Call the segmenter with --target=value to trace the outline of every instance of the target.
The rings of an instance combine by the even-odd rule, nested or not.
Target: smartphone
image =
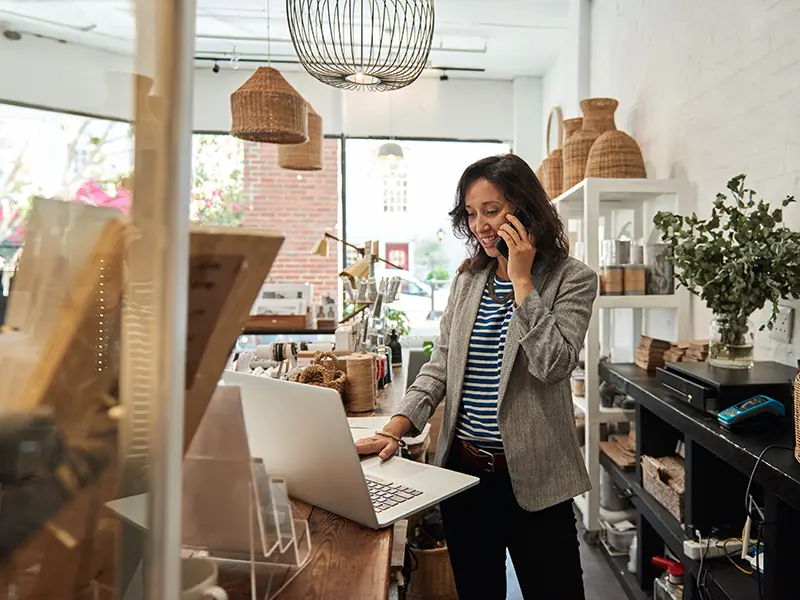
[[[509,258],[509,249],[506,242],[503,238],[500,238],[496,241],[495,246],[496,248],[507,261]],[[524,213],[514,213],[514,216],[516,216],[527,232],[529,231],[530,225],[529,220]]]

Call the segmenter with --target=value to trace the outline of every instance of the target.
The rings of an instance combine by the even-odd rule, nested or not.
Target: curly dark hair
[[[529,231],[534,237],[537,249],[536,263],[543,263],[545,269],[549,269],[569,255],[569,243],[562,220],[530,166],[521,158],[512,153],[484,158],[466,168],[457,186],[454,209],[449,213],[455,236],[466,240],[471,256],[459,269],[474,273],[483,269],[494,260],[483,251],[480,243],[470,230],[465,202],[468,189],[478,180],[486,180],[499,188],[506,200],[514,205],[516,213],[529,223]]]

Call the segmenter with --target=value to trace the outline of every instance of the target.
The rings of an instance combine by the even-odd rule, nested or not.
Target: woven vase
[[[253,75],[238,89],[231,96],[232,124],[231,135],[249,141],[280,144],[302,144],[308,140],[308,104],[275,68],[267,67],[259,67]]]
[[[585,177],[604,178],[646,178],[646,171],[642,154],[638,145],[632,137],[625,133],[616,129],[613,119],[613,112],[616,108],[616,103],[612,112],[611,128],[600,135],[591,147],[587,160]]]
[[[592,146],[603,132],[615,129],[614,120],[614,112],[618,104],[617,100],[608,98],[592,98],[581,101],[580,105],[584,116],[581,129],[573,134],[563,147],[563,189],[568,190],[583,180],[585,176],[588,157]]]
[[[550,199],[556,198],[562,193],[563,173],[562,151],[561,147],[563,142],[564,130],[564,124],[561,108],[555,107],[551,110],[548,122],[546,135],[548,156],[544,160],[542,164],[543,177],[542,178],[542,183],[545,190]],[[557,131],[557,137],[556,148],[550,152],[551,128],[554,120],[556,121]]]
[[[281,145],[278,150],[278,160],[280,168],[302,171],[314,171],[323,169],[323,160],[322,156],[323,138],[322,118],[308,105],[308,141],[304,143],[295,145]]]
[[[544,164],[542,163],[535,169],[535,174],[541,185],[542,184],[543,186],[543,168]]]

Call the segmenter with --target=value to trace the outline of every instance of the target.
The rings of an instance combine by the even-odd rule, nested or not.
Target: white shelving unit
[[[585,528],[591,532],[599,531],[599,446],[601,425],[635,420],[635,411],[601,407],[599,397],[598,363],[602,354],[610,355],[613,362],[631,362],[641,334],[646,334],[675,341],[691,339],[691,328],[688,291],[681,288],[674,295],[654,296],[601,296],[595,301],[593,316],[586,335],[585,352],[586,374],[584,398],[573,397],[573,403],[586,417],[585,458],[592,486],[591,491],[575,500],[582,514]],[[570,228],[583,244],[584,256],[577,256],[598,273],[600,269],[600,249],[602,238],[619,238],[623,228],[630,239],[648,238],[654,228],[653,217],[660,210],[689,214],[688,183],[674,180],[634,179],[590,179],[585,180],[552,201],[565,221],[580,221],[579,228]],[[620,343],[618,337],[626,338]]]

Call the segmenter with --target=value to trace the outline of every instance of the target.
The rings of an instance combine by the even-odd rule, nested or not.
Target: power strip
[[[740,540],[730,540],[723,546],[723,542],[715,538],[707,538],[701,542],[693,540],[684,540],[683,545],[684,554],[689,558],[695,561],[700,561],[701,558],[708,559],[723,557],[727,554],[736,554],[740,553],[742,545]]]

